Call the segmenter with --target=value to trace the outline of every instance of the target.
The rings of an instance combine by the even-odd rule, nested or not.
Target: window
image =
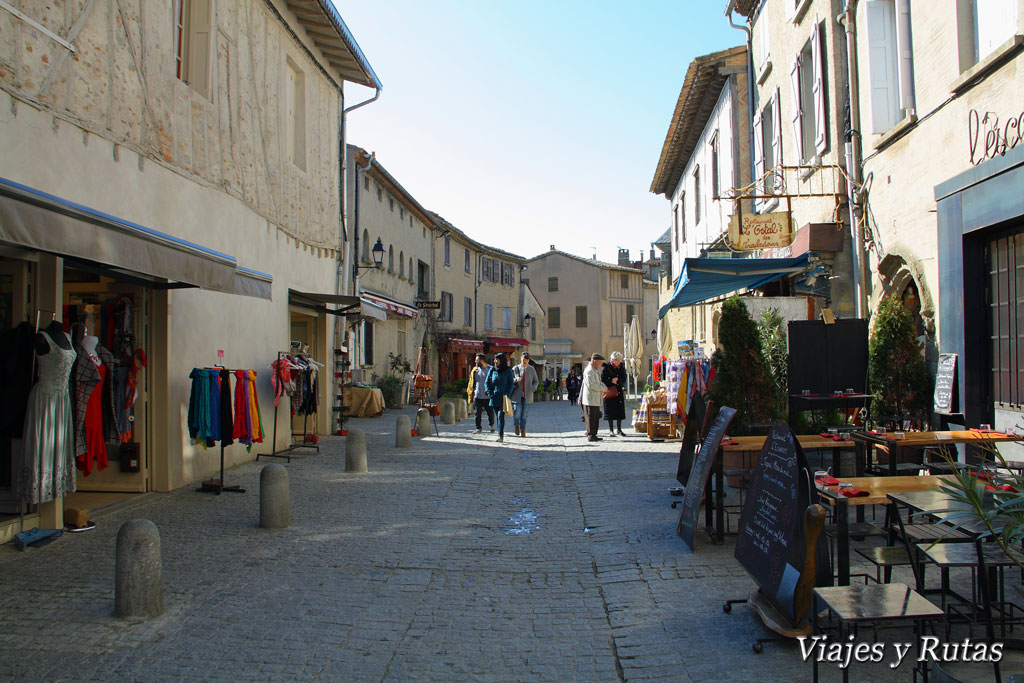
[[[502,307],[502,329],[507,332],[511,331],[512,325],[512,309],[509,307]]]
[[[493,329],[493,304],[484,304],[484,315],[485,319],[484,324],[484,329],[489,331]]]
[[[823,154],[828,146],[828,135],[827,96],[824,79],[826,54],[825,49],[824,32],[821,24],[814,24],[810,39],[796,56],[790,70],[793,105],[792,121],[793,129],[793,140],[799,164],[809,162],[818,154]],[[777,116],[774,123],[778,126],[780,120]],[[776,158],[776,164],[781,162]]]
[[[536,341],[536,317],[531,316],[530,325],[530,341]]]
[[[393,197],[389,194],[388,198],[388,202],[390,211],[394,212],[395,205]]]
[[[370,184],[369,176],[365,175],[364,176],[364,190],[369,192]]]
[[[212,31],[211,0],[178,0],[176,23],[175,61],[176,77],[187,84],[204,97],[209,98],[210,46]]]
[[[491,259],[485,258],[483,261],[483,281],[487,282],[491,282]]]
[[[680,193],[678,208],[678,221],[677,223],[678,229],[677,246],[681,249],[686,240],[686,193],[684,191]]]
[[[374,365],[374,330],[373,323],[367,319],[362,322],[362,365],[366,366],[370,366]]]
[[[383,193],[382,189],[378,186],[376,189],[377,196],[378,200],[379,201],[383,202]]]
[[[465,251],[465,273],[471,273],[471,257],[470,250],[467,248]]]
[[[991,377],[991,402],[1002,404],[1004,408],[1019,408],[1024,402],[1024,319],[1024,310],[1019,303],[1021,284],[1024,280],[1024,231],[989,240],[987,247],[988,292]]]
[[[560,307],[549,307],[547,317],[547,328],[560,328]]]
[[[404,280],[405,276],[405,267],[404,252],[400,252],[398,260],[399,262],[399,278]]]
[[[441,306],[439,316],[439,321],[444,322],[451,322],[453,319],[453,293],[441,291]]]
[[[555,292],[559,291],[558,286],[558,277],[548,277],[548,292]]]
[[[306,121],[305,82],[304,73],[292,59],[286,57],[287,87],[286,100],[287,143],[288,155],[294,165],[302,170],[306,170]]]
[[[629,273],[620,273],[620,288],[626,291],[629,287]]]
[[[362,238],[361,260],[365,263],[370,263],[370,245],[369,236],[367,230],[364,230]]]
[[[781,179],[774,171],[777,165],[781,165],[781,147],[779,93],[777,89],[775,94],[763,110],[755,114],[754,123],[754,150],[755,172],[757,187],[760,194],[771,194],[775,192]],[[765,200],[758,200],[754,203],[760,208],[765,204]]]
[[[974,63],[979,62],[995,51],[998,47],[1010,39],[1017,31],[1018,18],[1017,13],[1017,0],[974,0],[973,4],[974,20]]]
[[[763,73],[771,65],[769,24],[770,22],[763,9],[756,20],[759,40],[759,59],[757,67],[759,74]]]
[[[412,258],[410,256],[409,261],[408,274],[409,282],[412,283],[413,281],[415,271],[414,271]]]
[[[720,195],[720,188],[719,177],[720,173],[719,166],[719,136],[717,130],[713,135],[710,143],[711,149],[711,190],[712,198],[718,198]]]
[[[626,310],[626,314],[625,323],[629,324],[635,314],[635,304],[626,304],[625,308]]]
[[[449,268],[451,264],[450,257],[450,235],[445,235],[444,240],[444,265]]]
[[[421,299],[429,299],[430,288],[429,266],[420,260],[418,263],[417,282],[417,296]]]
[[[403,220],[404,218],[404,207],[401,205],[399,206],[400,220]]]
[[[472,299],[468,297],[464,297],[464,326],[468,327],[472,326],[473,308]]]
[[[583,328],[587,327],[587,306],[576,306],[575,310],[576,316],[576,328]]]
[[[394,260],[393,247],[389,245],[388,252],[388,273],[394,273]]]
[[[694,221],[696,227],[701,221],[701,211],[702,199],[700,183],[700,166],[696,164],[693,174],[693,178],[694,188],[693,192],[694,196]]]

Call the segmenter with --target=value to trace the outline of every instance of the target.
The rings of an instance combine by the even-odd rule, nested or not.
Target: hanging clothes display
[[[189,434],[193,442],[206,447],[213,447],[218,441],[222,447],[231,445],[236,441],[245,444],[250,451],[253,443],[262,443],[264,436],[255,383],[256,374],[255,370],[234,370],[223,368],[194,368],[189,375],[192,380],[187,419]],[[233,392],[231,386],[231,376],[235,376],[235,386]]]
[[[35,504],[47,502],[76,490],[74,418],[68,382],[78,355],[73,348],[65,349],[55,342],[47,331],[40,331],[50,350],[37,357],[38,380],[29,393],[23,429],[24,465],[18,486],[19,497],[24,501]]]
[[[298,362],[303,365],[300,386],[300,399],[294,413],[300,415],[312,415],[317,413],[318,405],[318,371],[316,366],[307,359],[299,357]]]
[[[259,409],[255,383],[256,372],[252,370],[236,370],[234,373],[236,377],[235,398],[234,397],[235,413],[233,435],[239,442],[245,444],[250,451],[253,443],[263,443],[264,433]]]
[[[318,367],[321,365],[304,354],[284,355],[271,363],[272,374],[271,379],[274,390],[274,406],[278,405],[279,398],[283,395],[289,395],[293,415],[311,415],[316,413],[318,408]]]
[[[94,338],[82,337],[75,342],[76,359],[74,363],[71,382],[71,393],[74,415],[76,465],[87,477],[92,471],[95,464],[97,471],[103,470],[108,463],[106,443],[117,442],[119,438],[114,416],[115,412],[112,385],[109,379],[114,363],[113,355]]]
[[[689,410],[690,399],[697,393],[706,394],[715,373],[710,361],[703,359],[666,360],[662,364],[663,384],[666,395],[668,412],[674,412],[681,421],[685,424]]]

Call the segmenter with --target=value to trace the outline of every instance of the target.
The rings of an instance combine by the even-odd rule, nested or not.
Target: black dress
[[[626,386],[627,376],[625,365],[621,364],[617,369],[609,362],[603,366],[601,378],[603,384],[607,386],[613,386],[612,380],[617,377],[619,381],[613,385],[619,389],[616,397],[604,399],[604,418],[608,420],[625,420],[625,400],[624,393]]]

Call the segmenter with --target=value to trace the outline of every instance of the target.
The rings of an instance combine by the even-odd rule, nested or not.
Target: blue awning
[[[740,290],[756,288],[787,275],[802,273],[807,269],[809,262],[808,253],[796,258],[762,259],[706,258],[686,259],[671,300],[659,309],[659,318],[664,317],[671,308],[690,306]]]

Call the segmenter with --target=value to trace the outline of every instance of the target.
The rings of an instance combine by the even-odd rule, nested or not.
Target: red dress
[[[100,364],[98,368],[100,380],[91,393],[86,407],[85,426],[86,445],[88,449],[86,453],[78,456],[76,464],[79,470],[83,470],[83,476],[87,476],[92,472],[94,460],[96,464],[96,471],[102,471],[108,464],[108,460],[103,425],[103,391],[108,369],[105,364]]]

